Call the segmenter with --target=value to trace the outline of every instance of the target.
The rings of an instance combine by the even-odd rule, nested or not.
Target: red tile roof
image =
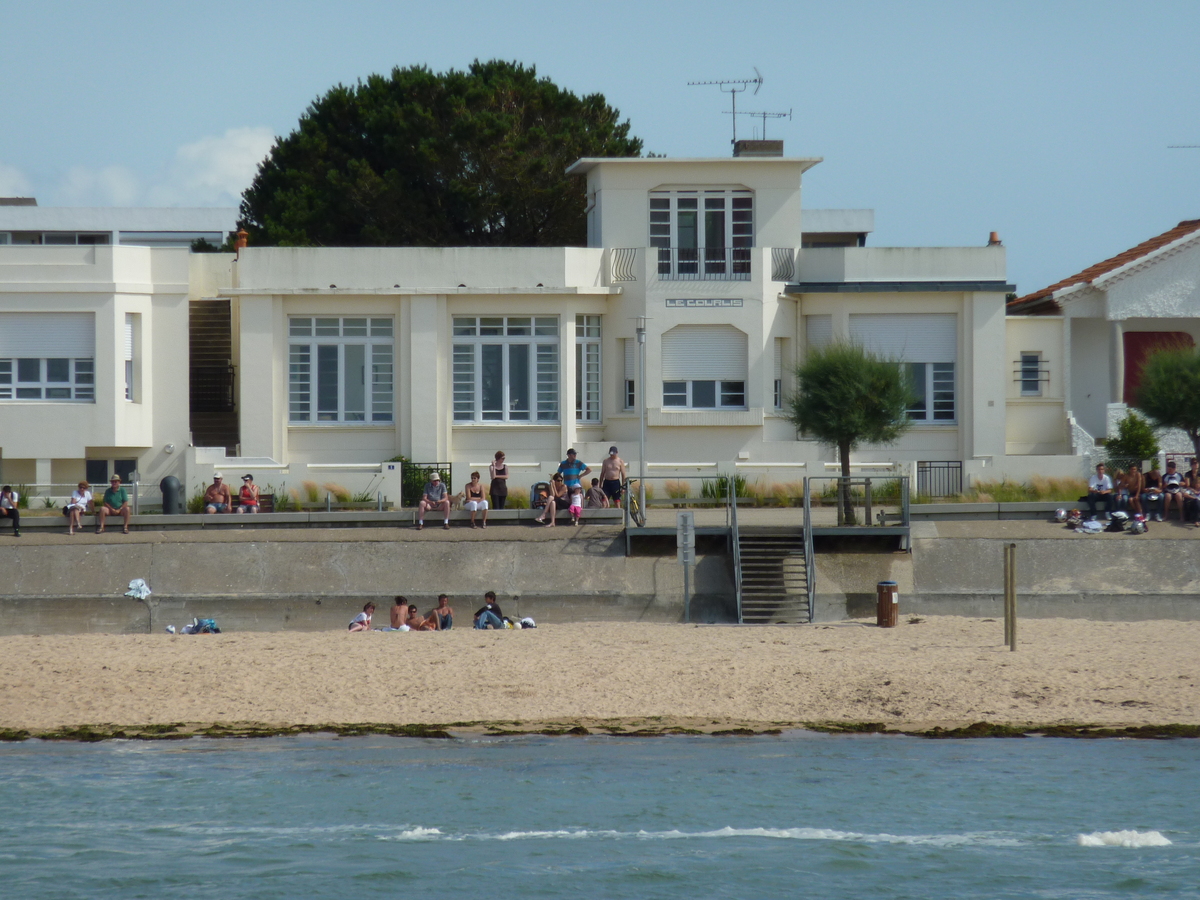
[[[1052,298],[1052,294],[1059,289],[1086,282],[1090,283],[1099,277],[1138,259],[1200,229],[1200,219],[1183,221],[1173,228],[1078,273],[1040,290],[1007,302],[1007,312],[1016,314],[1037,315],[1054,314],[1062,309]]]

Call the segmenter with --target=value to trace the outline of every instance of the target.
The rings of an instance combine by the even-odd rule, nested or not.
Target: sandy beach
[[[178,723],[188,728],[368,723],[425,724],[524,729],[582,727],[756,729],[823,723],[880,723],[903,730],[959,727],[979,721],[1027,726],[1067,724],[1111,727],[1200,723],[1200,622],[1114,623],[1058,619],[1021,621],[1017,653],[1003,647],[1001,621],[932,616],[888,630],[863,623],[787,627],[748,627],[580,623],[501,633],[461,629],[443,633],[249,633],[212,636],[130,635],[21,636],[0,638],[0,729],[35,733],[86,725],[108,730]]]

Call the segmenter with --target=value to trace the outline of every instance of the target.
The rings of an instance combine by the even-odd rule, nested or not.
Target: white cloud
[[[237,205],[244,190],[250,185],[260,163],[270,150],[275,140],[274,132],[268,127],[229,128],[222,136],[208,136],[179,148],[165,178],[147,191],[147,201],[153,205],[180,206]]]
[[[21,171],[14,167],[0,163],[0,196],[9,197],[24,197],[33,195],[32,184]]]
[[[55,192],[56,205],[75,206],[129,206],[138,204],[142,192],[137,177],[129,170],[120,166],[111,166],[96,170],[80,166],[70,168]]]

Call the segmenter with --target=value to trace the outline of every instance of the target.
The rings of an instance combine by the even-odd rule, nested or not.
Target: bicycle
[[[638,501],[638,493],[636,489],[638,483],[638,479],[627,479],[622,484],[622,489],[626,503],[626,507],[630,516],[636,525],[640,527],[644,527],[646,522],[645,514]]]

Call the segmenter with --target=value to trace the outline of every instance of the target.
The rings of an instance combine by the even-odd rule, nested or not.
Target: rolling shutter
[[[783,338],[774,338],[774,380],[779,381],[783,379]]]
[[[662,378],[669,381],[692,380],[745,380],[748,367],[747,335],[730,325],[697,325],[693,326],[678,326],[662,335]]]
[[[829,313],[824,315],[805,315],[805,320],[808,348],[819,349],[828,346],[832,341],[832,317]]]
[[[131,361],[134,359],[134,319],[133,314],[125,313],[124,336],[124,360]]]
[[[850,339],[868,350],[886,357],[907,362],[957,362],[957,317],[953,314],[885,314],[853,315],[849,317]]]
[[[624,381],[630,381],[635,380],[637,368],[636,361],[636,350],[637,344],[636,339],[631,338],[623,339],[624,349]]]
[[[0,313],[0,357],[57,358],[93,358],[95,354],[95,333],[94,314],[90,313]]]

